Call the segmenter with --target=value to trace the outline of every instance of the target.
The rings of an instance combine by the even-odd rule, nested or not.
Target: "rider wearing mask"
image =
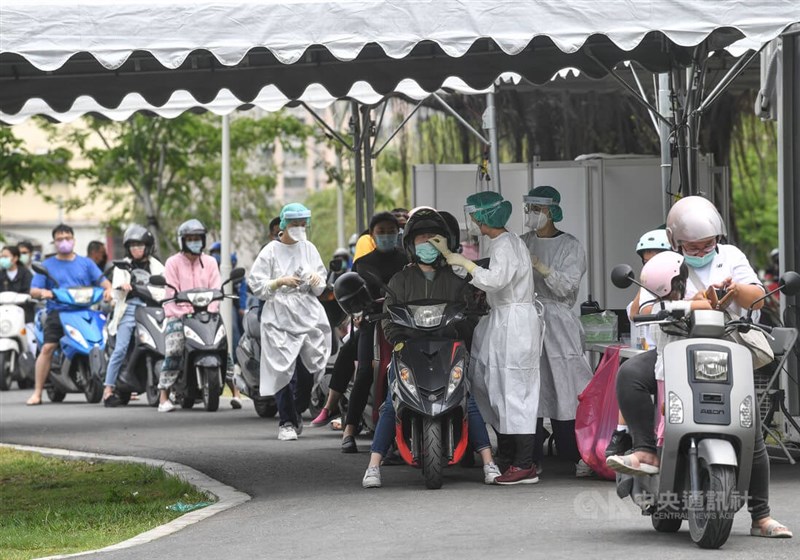
[[[586,272],[586,258],[584,249],[576,237],[557,228],[555,224],[563,219],[560,192],[551,186],[540,186],[533,189],[524,197],[526,222],[530,231],[521,236],[530,253],[537,296],[543,307],[543,319],[547,327],[544,334],[543,347],[540,363],[540,392],[534,461],[539,466],[543,457],[544,431],[543,419],[549,417],[559,455],[575,464],[576,477],[590,476],[591,470],[581,459],[575,435],[575,419],[579,395],[592,378],[592,369],[584,357],[585,337],[581,322],[573,311],[582,279]]]
[[[448,267],[439,250],[429,242],[439,236],[444,242],[446,248],[452,235],[446,222],[436,211],[430,208],[418,208],[411,214],[404,230],[403,245],[411,264],[393,276],[388,285],[391,291],[386,294],[383,310],[388,313],[388,306],[398,303],[426,299],[472,303],[472,292],[466,282]],[[380,464],[391,446],[395,430],[395,415],[391,397],[391,391],[387,391],[387,397],[380,410],[380,415],[373,439],[369,464],[362,481],[363,488],[376,488],[381,486]],[[481,455],[484,465],[484,482],[491,485],[501,473],[492,458],[491,446],[485,423],[474,400],[471,396],[467,403],[469,437],[475,451]],[[427,335],[418,331],[396,325],[388,319],[383,319],[382,324],[387,341],[393,346],[410,338]],[[473,324],[463,321],[453,328],[451,336],[464,340],[468,348],[472,340]]]
[[[61,288],[96,285],[105,289],[104,300],[109,302],[112,298],[112,285],[102,272],[91,259],[77,255],[74,251],[75,239],[73,230],[69,225],[61,224],[53,228],[52,235],[57,254],[47,259],[42,263]],[[58,311],[67,307],[53,301],[53,290],[56,286],[51,279],[36,273],[31,284],[31,298],[48,300],[46,305],[47,315],[43,326],[44,334],[44,343],[36,360],[35,386],[34,391],[27,401],[27,405],[38,405],[42,403],[42,394],[46,380],[49,374],[52,356],[64,334]]]
[[[250,286],[253,293],[265,301],[261,317],[260,391],[262,396],[275,395],[280,419],[278,439],[282,441],[296,440],[302,429],[302,419],[296,407],[290,384],[295,372],[295,364],[299,358],[315,380],[322,376],[331,353],[331,329],[324,308],[317,298],[325,289],[326,270],[317,249],[307,238],[307,229],[310,225],[311,213],[303,204],[289,203],[281,210],[280,233],[279,241],[267,244],[257,256],[250,273]]]
[[[164,274],[166,281],[179,292],[196,288],[221,289],[222,282],[216,262],[211,256],[203,254],[206,242],[206,228],[198,219],[191,219],[179,225],[177,233],[180,251],[166,260]],[[165,331],[166,352],[159,378],[160,402],[158,406],[158,412],[171,412],[176,408],[169,398],[169,391],[183,370],[184,337],[182,317],[193,311],[192,305],[170,302],[164,305],[165,314],[168,319]],[[220,302],[212,302],[209,307],[210,312],[218,312]]]
[[[28,268],[20,264],[20,252],[18,246],[5,246],[0,254],[0,292],[9,291],[24,294],[29,294],[33,275]],[[34,307],[30,302],[22,305],[25,312],[25,322],[29,323],[33,321]]]
[[[740,315],[765,293],[756,273],[743,253],[736,246],[720,243],[726,235],[726,227],[719,213],[710,201],[700,196],[688,196],[675,203],[667,216],[667,235],[673,249],[682,255],[688,268],[685,299],[702,299],[707,286],[727,290],[732,300],[729,310]],[[657,393],[656,370],[657,351],[653,350],[633,357],[620,366],[617,379],[617,395],[620,411],[626,420],[633,440],[633,453],[623,456],[611,456],[606,460],[610,468],[632,474],[650,474],[658,471],[659,464],[654,428],[655,408],[653,398]],[[760,416],[756,414],[757,424],[750,486],[747,494],[748,508],[752,518],[751,536],[791,538],[792,532],[770,516],[769,500],[769,461],[760,426]],[[754,307],[759,308],[763,301]]]
[[[34,252],[34,247],[30,242],[26,241],[20,241],[17,246],[19,250],[20,254],[20,263],[24,268],[30,269],[33,260]]]
[[[539,479],[533,460],[534,445],[539,401],[539,369],[541,342],[540,321],[535,307],[533,270],[528,249],[520,237],[504,228],[512,212],[511,203],[495,192],[480,192],[467,197],[465,213],[468,229],[473,236],[488,236],[488,268],[481,267],[460,254],[451,252],[444,238],[430,240],[446,258],[448,264],[465,269],[472,277],[469,283],[486,292],[486,301],[491,308],[489,315],[482,318],[475,329],[469,373],[471,389],[482,415],[494,428],[498,435],[498,462],[503,473],[495,482],[503,485],[537,483]]]
[[[116,407],[121,403],[114,391],[116,382],[127,352],[135,327],[135,311],[137,306],[145,306],[144,301],[132,292],[132,272],[118,268],[114,272],[112,285],[116,302],[112,317],[108,324],[108,334],[116,337],[114,349],[108,362],[104,384],[103,404],[107,407]],[[142,270],[148,275],[160,275],[164,273],[164,267],[153,255],[154,237],[144,226],[132,225],[124,232],[123,245],[126,255],[124,259],[135,270]]]

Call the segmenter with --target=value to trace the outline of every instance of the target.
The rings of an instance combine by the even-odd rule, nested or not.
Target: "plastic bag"
[[[592,379],[584,390],[578,397],[579,402],[576,413],[575,430],[578,448],[582,458],[598,476],[610,480],[615,480],[615,473],[605,465],[605,450],[618,423],[619,412],[616,394],[616,379],[619,366],[620,346],[611,346],[607,350],[597,368]]]
[[[606,342],[616,342],[618,339],[618,316],[613,312],[607,310],[601,313],[595,313],[581,316],[580,320],[583,326],[587,343]]]

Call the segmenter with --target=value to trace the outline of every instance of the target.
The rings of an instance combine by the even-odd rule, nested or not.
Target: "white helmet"
[[[669,211],[666,223],[666,233],[673,250],[679,250],[683,242],[691,242],[713,237],[727,236],[727,230],[719,212],[709,200],[699,196],[687,196],[676,202]]]
[[[670,249],[670,244],[667,235],[666,230],[662,229],[656,229],[643,234],[636,246],[636,253],[641,257],[643,252],[648,250],[665,251]]]

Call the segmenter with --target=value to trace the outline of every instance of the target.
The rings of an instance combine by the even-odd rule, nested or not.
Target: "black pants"
[[[280,421],[280,425],[291,423],[298,427],[300,423],[302,412],[308,409],[314,380],[312,375],[304,365],[300,359],[298,359],[296,365],[294,374],[290,383],[275,394],[275,397]]]
[[[344,393],[355,372],[355,363],[357,359],[358,345],[361,331],[359,330],[352,333],[350,337],[339,349],[334,365],[329,385],[330,389],[334,390],[340,393]]]
[[[573,463],[577,463],[581,459],[577,444],[575,433],[575,420],[557,420],[551,419],[552,434],[557,448],[557,456],[568,459]],[[545,440],[544,418],[538,418],[537,423],[536,436],[533,453],[533,459],[534,463],[541,464],[544,455],[543,448]]]
[[[374,345],[375,324],[362,322],[358,343],[357,355],[358,361],[353,387],[351,391],[345,425],[359,425],[368,400],[373,381],[373,368],[372,363],[374,355]],[[373,403],[373,406],[378,407],[381,403]]]
[[[495,430],[498,442],[497,461],[504,469],[506,465],[511,465],[523,469],[530,469],[533,463],[533,454],[534,450],[535,434],[503,434]]]
[[[633,440],[633,450],[656,453],[655,418],[656,408],[654,402],[657,391],[655,376],[656,350],[637,355],[621,364],[618,374],[616,388],[620,411],[624,417]],[[769,460],[762,433],[760,417],[756,410],[756,436],[750,484],[748,491],[748,509],[753,520],[763,519],[769,516],[769,483],[770,473]]]

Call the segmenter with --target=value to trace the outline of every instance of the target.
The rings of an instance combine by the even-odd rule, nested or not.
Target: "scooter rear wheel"
[[[736,473],[734,467],[727,465],[707,465],[701,461],[700,468],[700,486],[701,502],[697,504],[688,504],[688,516],[691,538],[700,548],[713,549],[720,548],[728,539],[732,527],[734,515],[739,508],[738,500],[735,494],[736,486]]]
[[[442,426],[441,419],[423,418],[422,435],[422,467],[427,489],[437,489],[441,488],[443,481],[443,470],[444,464],[443,455]]]
[[[46,390],[47,395],[50,402],[57,403],[61,402],[65,399],[66,393],[57,390],[52,387],[47,387]]]
[[[9,360],[11,351],[10,351],[0,353],[0,391],[9,391],[11,384],[12,373],[10,370],[10,360]]]
[[[266,418],[274,417],[277,413],[277,404],[274,398],[270,397],[257,397],[253,399],[254,408],[259,417]]]
[[[672,533],[679,531],[683,520],[679,514],[663,511],[659,511],[651,515],[652,524],[654,529],[659,532]]]

